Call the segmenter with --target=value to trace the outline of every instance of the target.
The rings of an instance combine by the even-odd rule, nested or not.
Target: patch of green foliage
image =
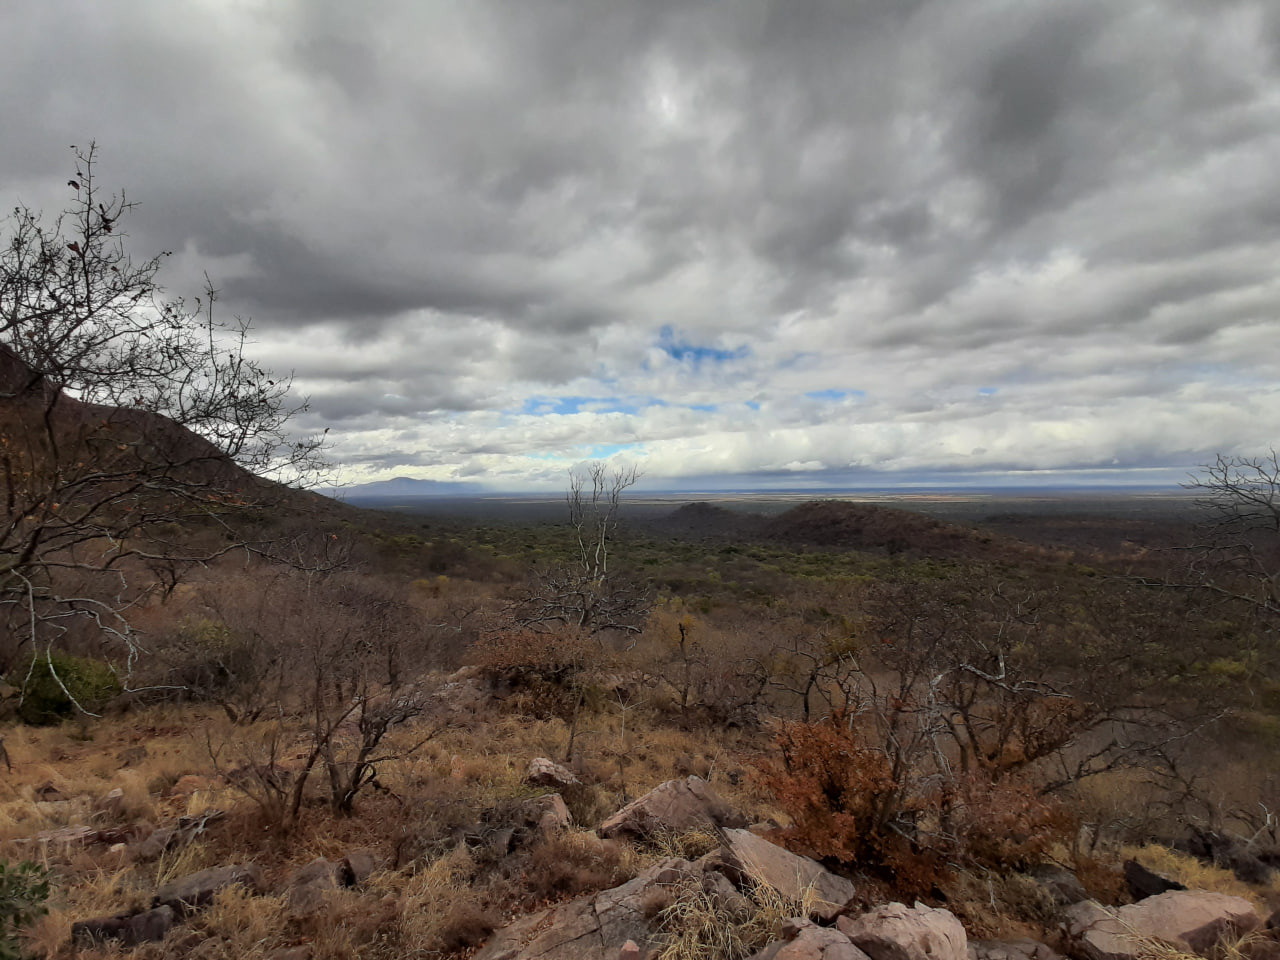
[[[47,873],[42,867],[30,862],[23,862],[15,865],[0,860],[0,960],[18,960],[23,955],[17,933],[46,912],[45,902],[50,891]]]
[[[22,703],[18,710],[18,718],[29,725],[46,725],[58,723],[76,713],[78,708],[95,712],[123,690],[115,674],[108,665],[100,661],[53,652],[52,657],[36,656],[27,674],[17,678],[22,691]]]

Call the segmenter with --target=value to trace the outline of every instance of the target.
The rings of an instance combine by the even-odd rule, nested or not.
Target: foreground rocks
[[[966,933],[959,920],[947,910],[929,907],[919,902],[909,908],[902,903],[890,903],[876,908],[858,918],[842,917],[837,922],[838,930],[872,960],[968,960]]]
[[[679,833],[699,826],[720,827],[747,827],[748,821],[719,797],[706,782],[695,776],[690,776],[685,779],[668,781],[624,807],[601,824],[597,832],[604,839],[642,839],[660,832]]]
[[[153,906],[168,906],[179,916],[187,916],[209,905],[220,890],[237,885],[243,886],[252,893],[260,893],[264,890],[262,871],[255,864],[241,864],[207,869],[162,886],[153,897]]]
[[[1261,921],[1249,901],[1228,895],[1201,891],[1169,891],[1114,910],[1106,908],[1094,901],[1084,901],[1065,910],[1069,952],[1080,960],[1134,960],[1144,954],[1143,940],[1153,940],[1179,950],[1204,956],[1224,938],[1243,935],[1257,928]]]
[[[785,897],[799,901],[808,895],[811,899],[810,913],[818,919],[829,921],[853,899],[856,890],[851,882],[828,871],[815,861],[792,853],[744,829],[731,829],[723,831],[727,841],[726,858],[744,874],[758,882],[767,883]]]

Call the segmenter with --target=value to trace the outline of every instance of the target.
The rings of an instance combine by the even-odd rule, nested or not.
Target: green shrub
[[[0,860],[0,960],[18,960],[23,955],[17,936],[18,932],[46,912],[45,902],[49,893],[49,885],[46,872],[35,863],[25,862],[15,865]]]
[[[95,712],[111,699],[121,693],[122,687],[111,668],[101,661],[56,653],[49,657],[40,656],[34,662],[28,674],[11,678],[21,683],[22,703],[18,710],[19,719],[30,725],[45,725],[57,723],[73,715],[78,708]]]

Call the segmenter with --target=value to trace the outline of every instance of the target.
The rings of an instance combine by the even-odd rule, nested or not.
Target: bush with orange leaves
[[[760,780],[793,822],[780,835],[785,844],[798,852],[875,873],[903,894],[926,894],[944,876],[948,864],[970,864],[996,868],[1023,867],[1043,859],[1051,845],[1066,836],[1071,820],[1058,801],[1038,795],[1031,787],[1009,779],[996,784],[978,777],[951,777],[935,768],[895,766],[888,752],[868,744],[847,715],[840,714],[817,722],[782,722],[774,739],[780,758],[762,762]]]

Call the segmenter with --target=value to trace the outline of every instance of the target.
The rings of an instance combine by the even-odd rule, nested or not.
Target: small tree
[[[640,478],[636,468],[610,470],[605,463],[594,463],[584,472],[571,472],[566,500],[573,537],[573,557],[567,564],[537,573],[526,592],[509,609],[511,619],[524,628],[559,624],[590,635],[614,632],[636,636],[641,632],[652,603],[647,590],[630,578],[622,577],[610,566],[622,496]]]
[[[252,541],[234,523],[246,507],[264,504],[280,489],[252,475],[264,471],[285,482],[296,482],[317,465],[318,439],[291,441],[286,426],[306,405],[289,403],[290,377],[276,377],[246,356],[248,323],[216,318],[212,288],[192,304],[164,297],[156,277],[165,254],[134,262],[125,248],[124,221],[137,207],[122,194],[104,194],[96,184],[96,146],[76,151],[68,208],[50,222],[21,205],[9,217],[0,250],[0,617],[0,671],[7,671],[22,657],[43,659],[56,679],[53,650],[73,640],[114,640],[123,647],[126,676],[139,649],[127,613],[153,589],[158,569],[168,590],[184,568]],[[192,545],[191,528],[213,531],[203,548]]]

